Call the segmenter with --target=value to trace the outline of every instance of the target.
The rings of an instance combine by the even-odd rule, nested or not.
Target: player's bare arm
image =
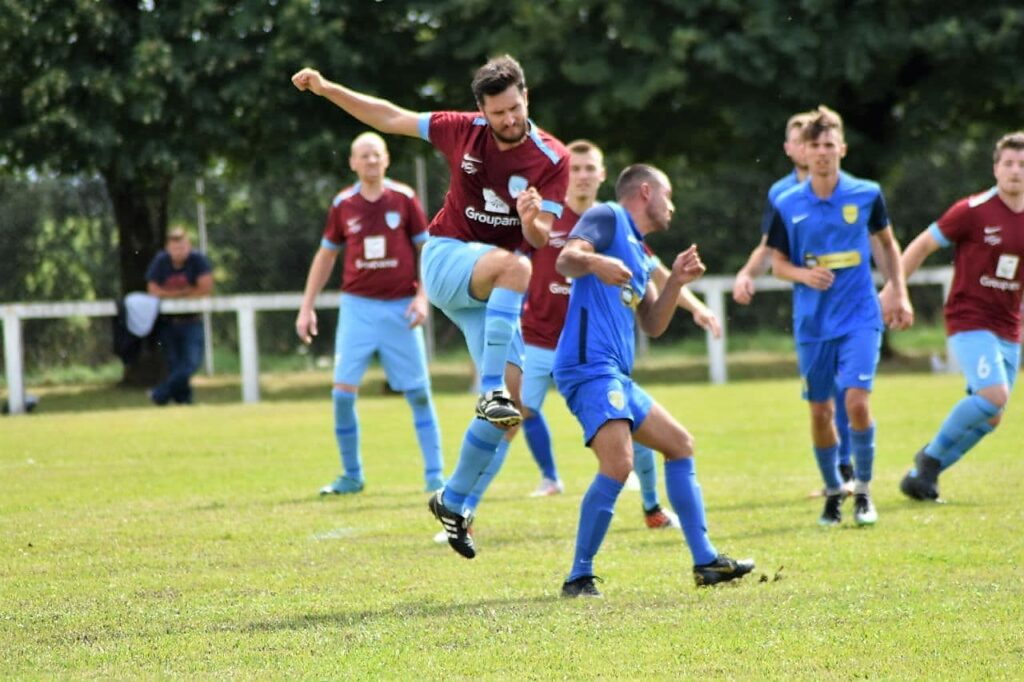
[[[677,306],[691,314],[694,324],[703,329],[712,333],[713,337],[717,339],[721,337],[721,326],[717,317],[688,287],[682,286],[677,301]],[[652,272],[652,280],[659,291],[663,288],[670,274],[669,269],[659,262]]]
[[[326,98],[355,118],[383,133],[398,134],[414,137],[419,137],[417,114],[394,104],[390,101],[357,92],[325,78],[316,69],[304,68],[292,76],[292,82],[299,91],[308,91]]]
[[[652,337],[658,337],[667,329],[678,303],[681,288],[703,275],[706,269],[700,258],[696,245],[691,245],[688,249],[678,254],[673,263],[673,267],[660,292],[652,281],[648,282],[648,287],[637,311],[638,320],[644,333]]]
[[[542,248],[547,244],[552,226],[555,220],[555,215],[541,210],[542,198],[538,190],[531,186],[517,197],[517,212],[520,218],[524,237],[529,244],[535,248]]]
[[[302,302],[295,323],[296,333],[303,343],[308,344],[312,342],[312,338],[318,335],[318,323],[315,308],[315,300],[326,284],[330,276],[337,258],[337,252],[332,250],[321,247],[317,252],[311,264],[304,290]]]
[[[829,289],[834,281],[834,274],[830,269],[819,266],[810,268],[793,264],[788,256],[773,248],[772,253],[772,266],[773,274],[780,279],[803,284],[820,291]]]
[[[734,280],[733,295],[734,300],[742,305],[747,305],[751,302],[756,290],[753,279],[767,273],[771,264],[771,254],[767,242],[767,235],[763,235],[759,244],[751,253],[743,267],[739,270]]]
[[[632,277],[632,273],[619,259],[613,258],[596,253],[591,243],[583,239],[573,238],[568,241],[560,253],[556,262],[556,270],[565,277],[578,278],[593,274],[606,285],[619,286],[629,283]]]
[[[884,323],[891,328],[898,330],[906,329],[913,324],[914,314],[908,291],[904,269],[901,260],[900,247],[893,233],[891,225],[871,236],[879,245],[881,258],[885,265],[881,267],[889,276],[888,285],[884,296],[880,296]]]

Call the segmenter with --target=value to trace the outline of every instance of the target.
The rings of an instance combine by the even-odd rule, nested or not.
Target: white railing
[[[301,304],[302,293],[278,293],[228,296],[189,300],[162,300],[160,310],[167,313],[210,312],[234,312],[237,316],[242,401],[248,403],[259,402],[259,372],[256,313],[260,311],[297,311]],[[47,303],[17,303],[0,305],[0,318],[3,324],[5,372],[8,391],[8,405],[11,414],[22,414],[25,410],[22,320],[76,317],[112,317],[117,313],[114,300]],[[688,286],[701,295],[721,322],[722,336],[717,340],[707,331],[706,338],[709,367],[709,382],[719,385],[727,381],[726,349],[727,345],[727,301],[731,300],[733,276],[713,275],[704,277]],[[948,296],[952,275],[952,267],[921,269],[910,280],[910,285],[941,285],[944,299]],[[754,281],[758,291],[788,290],[791,284],[771,277],[761,277]],[[337,305],[337,292],[324,292],[316,300],[317,308],[330,308]],[[948,365],[953,366],[951,353]]]

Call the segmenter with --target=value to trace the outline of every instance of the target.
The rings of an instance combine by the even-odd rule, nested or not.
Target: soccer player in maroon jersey
[[[435,491],[443,486],[440,436],[432,400],[422,324],[427,314],[426,294],[418,281],[417,257],[427,238],[427,220],[411,188],[385,177],[390,158],[383,138],[369,131],[358,136],[351,144],[350,166],[359,182],[342,190],[333,200],[320,246],[310,266],[301,307],[295,322],[297,335],[307,344],[318,332],[314,301],[331,275],[340,248],[345,249],[337,330],[332,396],[335,431],[343,472],[334,482],[321,488],[320,494],[351,494],[363,491],[364,477],[360,452],[359,425],[355,407],[359,386],[371,358],[377,353],[391,388],[404,394],[413,412],[414,425],[423,458],[426,491]]]
[[[933,251],[955,244],[953,282],[944,310],[949,345],[966,377],[968,395],[954,406],[931,441],[916,454],[914,466],[902,480],[900,490],[911,499],[934,501],[939,499],[938,475],[950,467],[999,424],[1019,370],[1021,345],[1022,261],[1024,257],[1024,130],[1005,135],[995,144],[993,172],[997,183],[994,188],[957,201],[944,215],[917,236],[901,257],[905,273],[912,274]]]
[[[507,55],[491,59],[477,71],[471,84],[478,111],[416,113],[325,79],[315,69],[304,68],[291,78],[296,87],[325,97],[348,113],[381,132],[420,137],[432,143],[448,160],[451,180],[443,206],[430,225],[430,237],[422,252],[422,273],[428,298],[461,328],[476,366],[482,389],[474,419],[467,430],[456,467],[444,489],[431,498],[429,507],[449,535],[449,544],[466,559],[477,553],[469,529],[473,516],[462,508],[467,496],[494,456],[505,430],[522,422],[516,403],[523,360],[519,317],[531,270],[528,259],[514,252],[524,239],[535,248],[546,244],[553,222],[561,214],[568,181],[567,152],[559,141],[528,119],[528,96],[524,73],[516,61]]]

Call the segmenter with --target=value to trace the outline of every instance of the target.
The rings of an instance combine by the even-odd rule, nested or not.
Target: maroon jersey
[[[360,183],[342,190],[335,198],[328,214],[321,244],[324,248],[335,249],[345,246],[344,261],[342,272],[342,290],[348,293],[376,299],[392,299],[414,296],[418,288],[416,244],[426,239],[426,219],[412,188],[386,178],[383,193],[376,201],[369,201],[359,193]]]
[[[560,217],[568,183],[568,152],[557,139],[530,123],[528,138],[523,143],[504,151],[499,149],[485,118],[479,114],[467,112],[436,112],[420,116],[420,134],[444,154],[449,164],[450,184],[443,206],[430,224],[431,236],[447,237],[467,242],[482,242],[514,251],[522,241],[521,221],[516,211],[516,197],[531,185],[537,188],[543,200],[542,209]]]
[[[956,246],[954,261],[954,278],[945,308],[947,334],[980,329],[990,330],[998,336],[1013,341],[1021,341],[1022,261],[1024,257],[1024,215],[1012,212],[998,195],[996,187],[986,192],[960,200],[951,207],[935,224],[943,237]]]
[[[532,273],[521,319],[522,333],[526,344],[551,349],[555,349],[563,326],[567,311],[571,284],[568,279],[556,271],[555,264],[561,250],[580,216],[566,205],[561,217],[553,224],[547,245],[531,253]]]

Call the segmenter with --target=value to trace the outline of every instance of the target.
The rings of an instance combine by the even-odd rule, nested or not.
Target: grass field
[[[440,526],[428,515],[408,408],[402,398],[368,395],[359,403],[368,488],[358,497],[319,499],[315,493],[337,470],[328,399],[279,399],[250,406],[214,401],[190,408],[118,407],[74,412],[75,396],[63,398],[66,411],[0,420],[0,677],[301,677],[331,679],[454,679],[913,678],[1024,678],[1023,460],[1024,420],[1012,411],[1003,426],[943,478],[943,507],[904,500],[895,489],[912,456],[962,391],[960,378],[942,375],[882,375],[873,398],[878,430],[875,496],[881,519],[876,527],[823,530],[815,524],[821,503],[806,496],[819,485],[796,379],[733,383],[725,386],[651,384],[649,391],[694,431],[712,538],[721,551],[757,559],[758,570],[739,584],[699,590],[692,585],[689,556],[677,533],[643,528],[638,493],[625,491],[596,567],[606,599],[563,601],[557,595],[571,558],[579,499],[596,469],[559,397],[551,395],[547,410],[568,492],[557,498],[527,499],[538,477],[523,443],[517,440],[477,519],[478,558],[468,562],[430,539]],[[449,469],[473,402],[467,393],[437,396]]]

